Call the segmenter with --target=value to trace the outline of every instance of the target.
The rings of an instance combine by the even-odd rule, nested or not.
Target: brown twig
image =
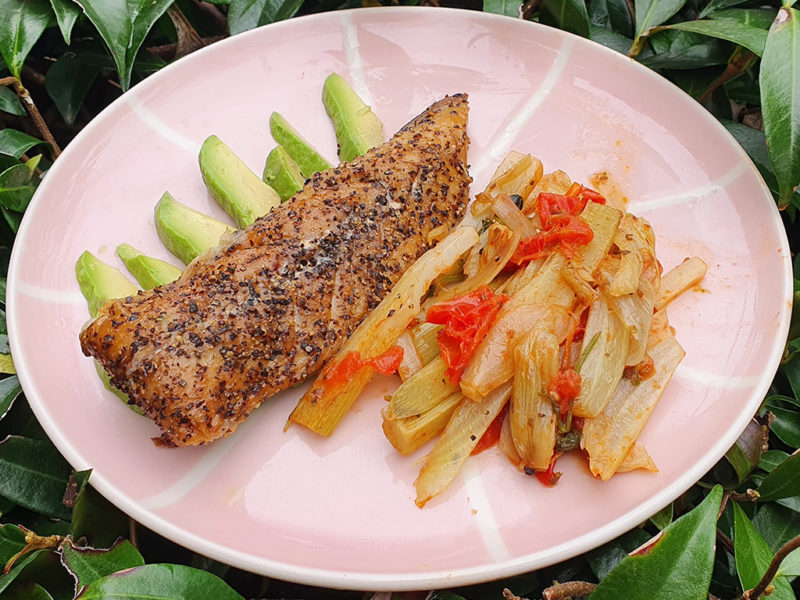
[[[726,535],[721,530],[717,529],[716,535],[717,543],[725,548],[730,554],[734,554],[734,545],[733,540]]]
[[[739,502],[756,502],[760,498],[760,494],[755,490],[748,488],[745,493],[741,493],[732,491],[728,493],[730,499]]]
[[[215,26],[220,33],[227,33],[227,18],[222,14],[217,6],[211,3],[200,0],[193,0],[198,9],[213,21]]]
[[[53,160],[59,157],[61,150],[38,109],[28,91],[16,77],[11,76],[9,77],[0,78],[0,86],[8,86],[13,88],[35,125],[44,140],[50,144],[53,152]]]
[[[542,0],[526,0],[520,9],[520,18],[524,20],[529,20],[539,9],[542,3]]]
[[[502,593],[504,600],[526,600],[514,594],[508,588],[504,588]]]
[[[175,27],[177,35],[177,44],[175,54],[176,59],[186,55],[198,49],[203,47],[205,43],[177,5],[173,4],[166,12]]]
[[[749,51],[745,51],[739,55],[735,54],[726,66],[722,74],[715,79],[701,95],[697,100],[702,104],[708,101],[716,90],[748,69],[754,63],[757,58],[753,52]]]
[[[755,587],[742,593],[736,600],[756,600],[760,598],[764,595],[778,571],[783,560],[793,551],[800,548],[800,535],[796,537],[784,544],[776,553],[762,578]]]
[[[129,541],[134,547],[138,548],[137,522],[133,519],[129,517]]]
[[[543,600],[566,600],[575,597],[585,597],[590,595],[597,586],[597,584],[579,581],[574,581],[554,585],[545,589],[542,593]]]

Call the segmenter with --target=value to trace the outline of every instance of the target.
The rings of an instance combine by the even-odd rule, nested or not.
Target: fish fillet
[[[129,395],[129,399],[162,429],[157,442],[169,446],[199,445],[229,435],[263,400],[307,378],[336,353],[350,334],[404,272],[430,245],[427,234],[439,226],[453,227],[465,213],[470,180],[467,170],[467,96],[459,93],[436,102],[385,143],[353,161],[314,175],[294,197],[191,263],[176,282],[131,297],[108,302],[79,335],[84,354],[95,357],[110,374],[112,384]]]

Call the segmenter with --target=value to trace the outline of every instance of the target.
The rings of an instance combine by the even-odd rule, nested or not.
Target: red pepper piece
[[[501,307],[508,297],[502,294],[494,294],[486,285],[481,287],[465,295],[433,305],[429,308],[426,318],[429,323],[446,325],[438,334],[437,339],[442,357],[447,365],[447,374],[453,384],[458,383],[475,349],[491,327]]]
[[[472,455],[476,455],[493,446],[498,442],[501,434],[503,422],[508,412],[508,404],[506,404],[498,414],[484,433],[471,453]]]
[[[347,383],[362,369],[366,366],[370,366],[378,372],[387,375],[394,373],[399,367],[403,357],[403,348],[396,344],[377,357],[367,360],[363,360],[359,351],[349,351],[339,363],[326,368],[323,378],[326,387],[340,387]]]
[[[548,487],[553,487],[561,477],[562,473],[555,471],[556,462],[560,456],[560,453],[555,453],[551,459],[547,469],[543,471],[536,471],[535,475],[541,483]]]
[[[589,243],[593,238],[593,231],[585,222],[575,216],[558,214],[550,217],[548,221],[548,227],[539,234],[521,241],[509,262],[519,265],[531,260],[545,256],[548,252],[557,246],[561,252],[570,258],[574,258],[579,252],[579,248]]]
[[[551,381],[549,387],[549,391],[552,395],[556,395],[559,400],[559,411],[562,418],[566,416],[570,409],[573,400],[580,394],[581,388],[581,376],[573,369],[560,369]]]

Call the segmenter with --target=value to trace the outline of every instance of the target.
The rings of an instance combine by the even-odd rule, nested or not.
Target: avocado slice
[[[310,177],[315,173],[329,169],[333,166],[315,150],[288,122],[284,117],[277,112],[273,112],[270,117],[270,130],[273,137],[278,144],[283,147],[286,151],[298,165],[301,173],[306,178]]]
[[[99,308],[106,302],[111,299],[137,295],[138,289],[120,271],[98,259],[86,250],[75,263],[76,275],[81,291],[88,303],[91,316],[96,318]],[[127,403],[128,395],[112,386],[109,375],[98,361],[94,361],[97,373],[105,388]],[[140,414],[142,410],[134,405],[128,405],[131,409]]]
[[[234,231],[232,227],[207,215],[190,208],[175,199],[166,191],[155,207],[155,226],[159,237],[169,251],[185,264],[189,263],[196,257],[207,250],[219,245],[221,237],[227,233]]]
[[[270,152],[267,159],[263,174],[263,180],[274,189],[279,195],[282,202],[288,199],[301,189],[304,184],[305,179],[302,175],[298,165],[283,147],[279,145]]]
[[[100,260],[88,251],[84,251],[75,263],[76,276],[81,292],[88,302],[90,315],[95,318],[101,306],[110,299],[132,296],[138,294],[138,288],[118,270]]]
[[[382,122],[352,89],[340,75],[332,72],[324,82],[322,98],[326,111],[333,123],[339,147],[339,157],[344,162],[349,161],[385,141]]]
[[[169,263],[143,254],[128,244],[120,244],[116,249],[117,254],[142,287],[147,290],[169,283],[177,279],[183,271]]]
[[[202,176],[212,196],[234,220],[240,228],[246,227],[281,203],[279,195],[246,166],[244,162],[226,145],[217,136],[212,135],[204,141],[199,154],[199,160]]]

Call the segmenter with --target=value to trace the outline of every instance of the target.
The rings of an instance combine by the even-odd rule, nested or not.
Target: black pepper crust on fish
[[[84,354],[95,357],[111,375],[111,382],[162,429],[158,442],[170,446],[199,445],[229,435],[263,400],[307,378],[336,353],[350,334],[404,272],[429,247],[428,234],[439,226],[453,227],[464,215],[471,180],[467,171],[467,96],[461,94],[441,99],[399,131],[391,140],[350,162],[313,176],[294,197],[191,263],[176,282],[134,296],[108,302],[79,335]]]

